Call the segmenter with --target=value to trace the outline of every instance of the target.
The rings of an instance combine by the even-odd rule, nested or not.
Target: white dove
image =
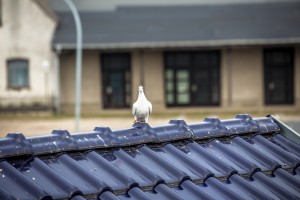
[[[138,91],[139,92],[137,100],[133,105],[132,109],[132,113],[135,119],[135,123],[140,122],[148,122],[148,118],[150,114],[152,111],[152,106],[151,102],[148,101],[143,91],[143,87],[141,86],[139,86]]]

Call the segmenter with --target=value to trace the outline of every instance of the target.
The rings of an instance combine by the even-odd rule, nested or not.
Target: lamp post
[[[75,21],[76,29],[76,73],[75,100],[75,131],[79,133],[80,125],[80,120],[81,104],[80,106],[81,98],[81,83],[82,63],[82,27],[80,18],[77,10],[75,6],[72,1],[73,0],[65,0],[66,3],[69,7],[71,11]]]
[[[48,96],[48,92],[49,88],[48,83],[49,65],[50,67],[49,62],[48,60],[43,60],[42,63],[42,68],[44,72],[44,76],[45,86],[44,91],[45,89],[45,105],[47,109],[49,105]]]

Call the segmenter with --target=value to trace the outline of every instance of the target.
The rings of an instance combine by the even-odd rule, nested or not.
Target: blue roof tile
[[[147,124],[134,124],[132,128],[114,131],[106,127],[97,127],[91,132],[72,134],[65,130],[54,130],[50,136],[32,137],[26,138],[21,134],[8,134],[6,138],[0,139],[0,199],[70,199],[74,200],[89,199],[175,199],[300,199],[300,166],[299,145],[281,135],[281,131],[271,117],[253,118],[248,115],[238,115],[234,120],[220,120],[216,118],[208,118],[199,123],[189,124],[182,120],[171,120],[169,124],[157,127],[152,127]]]
[[[214,198],[209,194],[208,194],[201,188],[200,190],[199,186],[196,185],[189,180],[185,180],[187,181],[183,181],[178,189],[176,187],[176,192],[180,194],[185,199],[203,199],[207,199],[209,200]]]
[[[159,184],[153,188],[153,191],[148,191],[147,194],[153,198],[151,199],[163,199],[161,200],[168,199],[174,199],[183,200],[184,198],[182,197],[167,186],[165,184],[161,183],[162,184]]]
[[[46,193],[51,194],[51,196],[55,199],[70,197],[74,194],[79,193],[80,190],[77,188],[70,182],[66,179],[61,176],[52,169],[45,163],[40,159],[38,158],[33,158],[18,167],[15,165],[20,172],[42,188]]]
[[[1,175],[0,179],[0,183],[2,190],[6,191],[11,194],[14,198],[21,199],[42,199],[50,197],[40,186],[36,184],[34,179],[30,179],[24,175],[7,161],[4,161],[0,162]]]

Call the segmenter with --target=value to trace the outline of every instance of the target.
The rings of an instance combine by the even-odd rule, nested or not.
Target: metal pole
[[[227,60],[228,68],[227,72],[228,84],[228,92],[227,90],[228,96],[228,108],[231,108],[232,106],[232,49],[229,47],[227,50],[227,58],[228,56]]]
[[[56,77],[56,89],[57,95],[55,101],[55,105],[56,113],[59,114],[60,114],[61,111],[60,106],[61,97],[60,82],[60,60],[61,48],[59,47],[56,48],[55,57],[55,61]]]
[[[77,10],[75,6],[72,1],[73,0],[65,0],[66,4],[68,5],[72,12],[75,22],[77,35],[76,44],[76,82],[75,107],[75,131],[79,133],[80,127],[80,116],[81,108],[80,104],[81,100],[81,82],[82,62],[82,27],[80,18]]]

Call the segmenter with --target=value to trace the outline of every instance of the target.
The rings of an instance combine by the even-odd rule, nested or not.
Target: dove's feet
[[[144,120],[138,121],[136,120],[132,123],[136,124],[137,123],[148,123]]]

